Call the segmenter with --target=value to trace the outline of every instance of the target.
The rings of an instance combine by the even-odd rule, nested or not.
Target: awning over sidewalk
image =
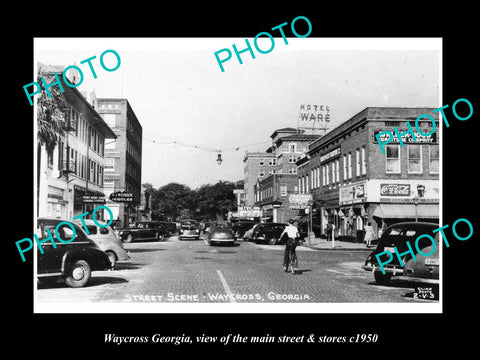
[[[376,216],[380,218],[426,218],[430,219],[439,218],[439,204],[418,204],[416,209],[414,204],[378,204],[372,216]]]

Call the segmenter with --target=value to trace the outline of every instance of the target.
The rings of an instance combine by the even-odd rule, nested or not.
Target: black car
[[[402,256],[402,266],[400,263],[395,251],[395,246],[399,254],[405,253],[409,250],[406,242],[408,241],[414,253],[417,254],[415,243],[417,237],[423,234],[428,234],[434,237],[433,230],[438,228],[438,224],[423,222],[402,222],[387,227],[378,241],[377,247],[367,258],[362,268],[367,271],[373,271],[375,280],[379,284],[386,284],[390,280],[392,276],[404,275],[404,266],[410,259],[414,259],[409,252]],[[431,241],[424,237],[418,242],[417,247],[421,250],[431,245]],[[385,273],[384,275],[377,260],[376,255],[384,252],[391,252],[391,261],[386,263],[390,257],[388,254],[380,255],[381,263],[386,262],[383,266]]]
[[[43,254],[37,246],[37,277],[41,283],[55,283],[59,278],[63,278],[68,286],[75,288],[81,287],[87,284],[91,277],[91,271],[102,270],[106,270],[110,268],[111,264],[107,254],[98,247],[93,240],[89,239],[85,232],[79,225],[69,222],[75,230],[75,238],[70,241],[73,235],[73,231],[69,224],[61,224],[57,229],[57,225],[62,222],[68,222],[62,219],[38,218],[38,224],[41,234],[38,235],[40,241],[48,238],[46,228],[51,232],[55,247],[51,240],[41,243]],[[57,234],[63,240],[69,242],[62,242],[57,238]]]
[[[252,240],[257,243],[260,242],[267,243],[270,245],[274,245],[281,242],[280,236],[287,225],[288,224],[282,223],[263,223],[258,225],[255,229],[252,234]]]
[[[246,231],[252,228],[258,222],[250,221],[246,221],[240,220],[232,225],[232,229],[233,229],[235,235],[234,235],[236,239],[240,238],[244,238],[243,237]]]
[[[162,240],[170,234],[168,230],[158,221],[138,221],[140,222],[135,222],[133,227],[123,228],[117,229],[118,234],[121,240],[126,243],[129,243],[136,240]]]

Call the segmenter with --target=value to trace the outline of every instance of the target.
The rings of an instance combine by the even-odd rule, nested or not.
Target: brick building
[[[97,98],[96,103],[97,111],[114,131],[116,136],[116,140],[105,143],[105,170],[104,174],[105,178],[104,183],[107,205],[114,215],[114,218],[120,220],[122,225],[126,225],[131,221],[138,220],[142,220],[141,214],[144,209],[140,207],[142,197],[141,192],[142,144],[142,127],[136,115],[127,99],[117,98]],[[133,201],[126,203],[116,202],[109,200],[109,194],[116,192],[123,192],[133,194]]]
[[[376,233],[382,226],[401,221],[431,221],[438,222],[440,189],[439,172],[439,131],[438,114],[432,114],[432,108],[402,108],[368,107],[310,144],[306,155],[308,159],[300,159],[296,165],[304,164],[297,180],[301,190],[311,193],[314,201],[313,222],[324,232],[327,222],[331,221],[336,227],[335,235],[355,238],[360,242],[363,238],[363,229],[366,222],[371,222]],[[403,147],[397,137],[387,146],[384,155],[374,135],[386,130],[394,132],[395,126],[401,134],[407,132],[407,120],[413,127],[417,141],[413,141],[411,134],[407,133],[401,136]],[[423,136],[415,130],[415,120],[422,114],[434,115],[435,125],[427,119],[418,123],[422,133],[431,135]]]
[[[308,144],[319,138],[319,135],[309,134],[304,134],[303,130],[299,130],[292,128],[277,129],[271,136],[272,146],[266,151],[273,154],[276,164],[273,168],[271,174],[264,178],[258,178],[255,188],[255,205],[261,207],[264,220],[276,222],[285,222],[297,215],[298,211],[292,208],[289,201],[289,196],[298,193],[297,180],[297,167],[296,163],[299,158],[308,151]]]

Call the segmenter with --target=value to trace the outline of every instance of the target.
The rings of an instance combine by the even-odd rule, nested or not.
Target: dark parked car
[[[283,223],[263,223],[258,225],[252,233],[252,240],[258,243],[259,242],[267,243],[270,245],[274,245],[280,242],[280,236],[285,228],[287,224]]]
[[[117,229],[119,235],[121,240],[126,243],[129,243],[136,240],[162,240],[170,234],[161,223],[156,221],[141,221],[139,222],[135,222],[133,227],[123,228]]]
[[[384,232],[379,240],[376,248],[367,258],[362,268],[367,271],[373,271],[375,280],[379,284],[386,284],[390,280],[392,276],[399,276],[404,275],[405,268],[401,266],[398,258],[395,252],[395,246],[399,254],[405,253],[408,249],[406,242],[409,242],[418,261],[419,257],[415,245],[416,238],[423,234],[428,234],[433,237],[433,230],[438,228],[438,224],[422,222],[404,222],[391,225]],[[389,263],[382,265],[386,274],[383,274],[377,260],[376,255],[386,251],[392,253],[392,259]],[[426,248],[432,244],[429,239],[424,237],[418,243],[418,248],[424,253],[428,253]],[[402,256],[403,265],[407,264],[413,260],[412,255],[408,253]],[[380,257],[382,262],[388,260],[388,254],[385,254]]]
[[[212,224],[209,229],[206,233],[207,237],[207,241],[209,245],[213,245],[215,243],[227,243],[233,245],[235,242],[234,232],[231,223],[225,222],[218,222]]]
[[[176,234],[177,230],[177,225],[175,222],[159,221],[159,222],[168,232],[170,236]]]
[[[59,278],[63,278],[68,286],[75,288],[81,287],[87,284],[91,277],[91,272],[98,270],[108,270],[111,266],[108,255],[98,247],[93,240],[89,239],[83,229],[79,225],[70,222],[75,229],[75,237],[72,241],[68,241],[74,236],[72,228],[67,224],[63,224],[58,227],[57,232],[55,230],[58,224],[62,222],[69,222],[62,219],[38,218],[39,233],[37,235],[40,241],[48,238],[46,230],[47,228],[52,235],[55,245],[50,241],[46,241],[41,244],[43,251],[43,255],[37,246],[37,277],[41,283],[55,283]],[[62,242],[56,237],[57,233],[60,238],[67,242]]]
[[[235,236],[236,239],[241,238],[244,236],[245,232],[252,228],[258,222],[250,221],[245,221],[241,220],[243,221],[239,221],[232,225],[232,228],[234,232]]]
[[[187,219],[189,220],[184,220],[180,221],[179,238],[180,240],[187,239],[199,239],[200,237],[200,224],[197,220]]]

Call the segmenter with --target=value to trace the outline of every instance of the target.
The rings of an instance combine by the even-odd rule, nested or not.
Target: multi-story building
[[[270,174],[264,178],[258,178],[255,187],[255,205],[260,207],[263,213],[263,218],[268,221],[279,222],[285,222],[297,215],[298,211],[292,207],[289,200],[291,194],[298,194],[297,177],[297,161],[303,154],[307,152],[309,143],[319,138],[319,135],[311,134],[304,134],[303,130],[299,130],[291,128],[284,128],[275,131],[271,136],[272,141],[272,145],[266,152],[273,153],[275,161]]]
[[[110,141],[105,144],[105,179],[104,183],[107,200],[107,206],[112,210],[115,219],[121,220],[121,225],[125,226],[133,221],[142,219],[141,213],[144,209],[140,208],[141,200],[141,180],[142,158],[142,127],[127,99],[115,98],[98,98],[96,100],[98,113],[102,116],[105,121],[113,130],[116,136],[115,141]],[[109,199],[111,193],[124,192],[134,195],[132,201],[128,202],[116,202]]]
[[[270,174],[272,174],[276,167],[276,160],[275,155],[271,152],[246,152],[244,158],[244,185],[243,206],[253,206],[255,202],[255,185],[258,179],[264,178]]]
[[[298,177],[300,192],[310,192],[313,196],[314,204],[313,221],[324,230],[328,220],[336,226],[335,235],[353,237],[360,241],[363,239],[363,230],[366,222],[371,222],[375,232],[387,225],[401,221],[431,221],[438,222],[440,189],[439,172],[439,131],[438,114],[432,114],[432,108],[368,107],[310,144],[306,159],[300,159],[296,165],[306,165]],[[389,130],[394,133],[394,126],[402,134],[401,139],[403,147],[396,135],[391,143],[385,146],[385,154],[383,154],[375,135],[383,131]],[[435,125],[427,120],[419,121],[419,128],[424,135],[420,134],[415,128],[415,119],[424,114],[431,114],[435,120]],[[407,120],[413,126],[416,142],[407,131]]]
[[[57,73],[62,82],[64,91],[62,95],[65,100],[66,108],[62,110],[67,127],[62,136],[58,133],[58,143],[51,153],[48,153],[43,145],[37,153],[38,163],[38,187],[37,192],[38,216],[51,216],[70,219],[85,212],[91,213],[97,206],[105,204],[103,189],[105,160],[104,155],[104,146],[106,141],[115,139],[116,135],[87,100],[77,89],[64,85],[62,74],[64,67],[60,66],[47,66],[40,64],[44,77],[52,76]],[[99,212],[95,214],[97,218],[104,218],[104,212]]]

